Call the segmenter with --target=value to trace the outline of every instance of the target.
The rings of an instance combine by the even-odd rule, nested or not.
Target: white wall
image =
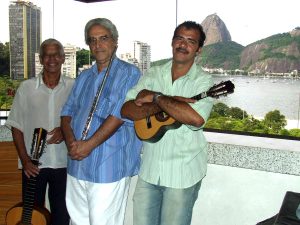
[[[195,205],[193,214],[192,225],[253,225],[278,213],[286,191],[291,191],[300,192],[300,176],[288,175],[261,171],[209,164],[207,176],[203,180],[198,199]],[[132,196],[137,178],[134,176],[130,190],[125,221],[125,225],[132,225]]]

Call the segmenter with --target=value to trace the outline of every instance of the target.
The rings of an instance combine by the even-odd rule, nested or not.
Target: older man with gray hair
[[[130,177],[138,173],[140,162],[140,151],[141,143],[135,135],[132,121],[126,120],[121,117],[120,113],[127,91],[136,84],[140,76],[140,72],[137,67],[121,60],[115,56],[118,42],[118,32],[115,26],[110,20],[103,18],[97,18],[89,21],[85,27],[85,39],[96,62],[91,68],[82,72],[76,80],[74,87],[61,113],[63,131],[69,152],[66,201],[72,225],[122,225],[124,220],[126,203],[129,189]]]
[[[60,125],[60,112],[71,90],[74,83],[74,79],[61,75],[61,67],[65,60],[64,48],[60,42],[55,39],[47,39],[40,45],[40,61],[43,66],[42,72],[35,77],[22,82],[14,98],[13,105],[6,124],[12,127],[12,134],[19,158],[19,166],[22,170],[23,202],[29,198],[24,193],[32,193],[32,185],[31,178],[35,177],[36,181],[34,204],[40,207],[44,207],[45,203],[45,196],[47,185],[49,186],[48,195],[51,212],[51,225],[69,225],[69,216],[67,211],[65,201],[67,168],[67,148],[64,141]],[[31,156],[32,142],[35,128],[44,128],[47,132],[47,147],[39,159],[39,165],[33,164]]]

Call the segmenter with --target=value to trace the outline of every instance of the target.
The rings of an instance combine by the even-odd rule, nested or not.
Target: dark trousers
[[[51,217],[51,225],[69,225],[69,215],[66,206],[65,198],[66,188],[66,179],[67,173],[66,168],[53,169],[51,168],[42,168],[38,176],[37,175],[35,194],[35,205],[41,207],[45,207],[45,197],[47,184],[49,185],[48,192],[48,197],[50,205]],[[28,179],[26,176],[23,171],[22,176],[22,182],[23,200],[25,195]]]

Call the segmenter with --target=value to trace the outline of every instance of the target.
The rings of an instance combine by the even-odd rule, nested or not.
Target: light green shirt
[[[140,177],[147,182],[173,188],[186,188],[191,186],[198,182],[206,175],[207,167],[207,143],[203,133],[202,127],[198,128],[186,125],[182,125],[180,128],[173,130],[168,130],[160,141],[155,143],[143,142],[143,150],[142,163],[140,173]],[[152,67],[140,80],[136,86],[127,93],[127,100],[134,99],[141,89],[146,89],[161,92],[166,95],[175,96],[192,97],[206,91],[213,86],[213,82],[211,76],[203,71],[202,68],[194,63],[189,72],[184,76],[176,80],[172,83],[171,69],[172,60],[161,66]],[[192,108],[196,111],[207,121],[213,105],[213,99],[208,97],[191,104]]]

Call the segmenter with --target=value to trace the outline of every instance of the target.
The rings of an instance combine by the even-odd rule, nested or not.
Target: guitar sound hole
[[[147,127],[148,129],[152,128],[151,120],[150,117],[147,117],[146,120]]]
[[[158,112],[160,113],[155,114],[155,117],[158,121],[163,122],[168,120],[169,119],[169,115],[167,113],[163,112]]]

